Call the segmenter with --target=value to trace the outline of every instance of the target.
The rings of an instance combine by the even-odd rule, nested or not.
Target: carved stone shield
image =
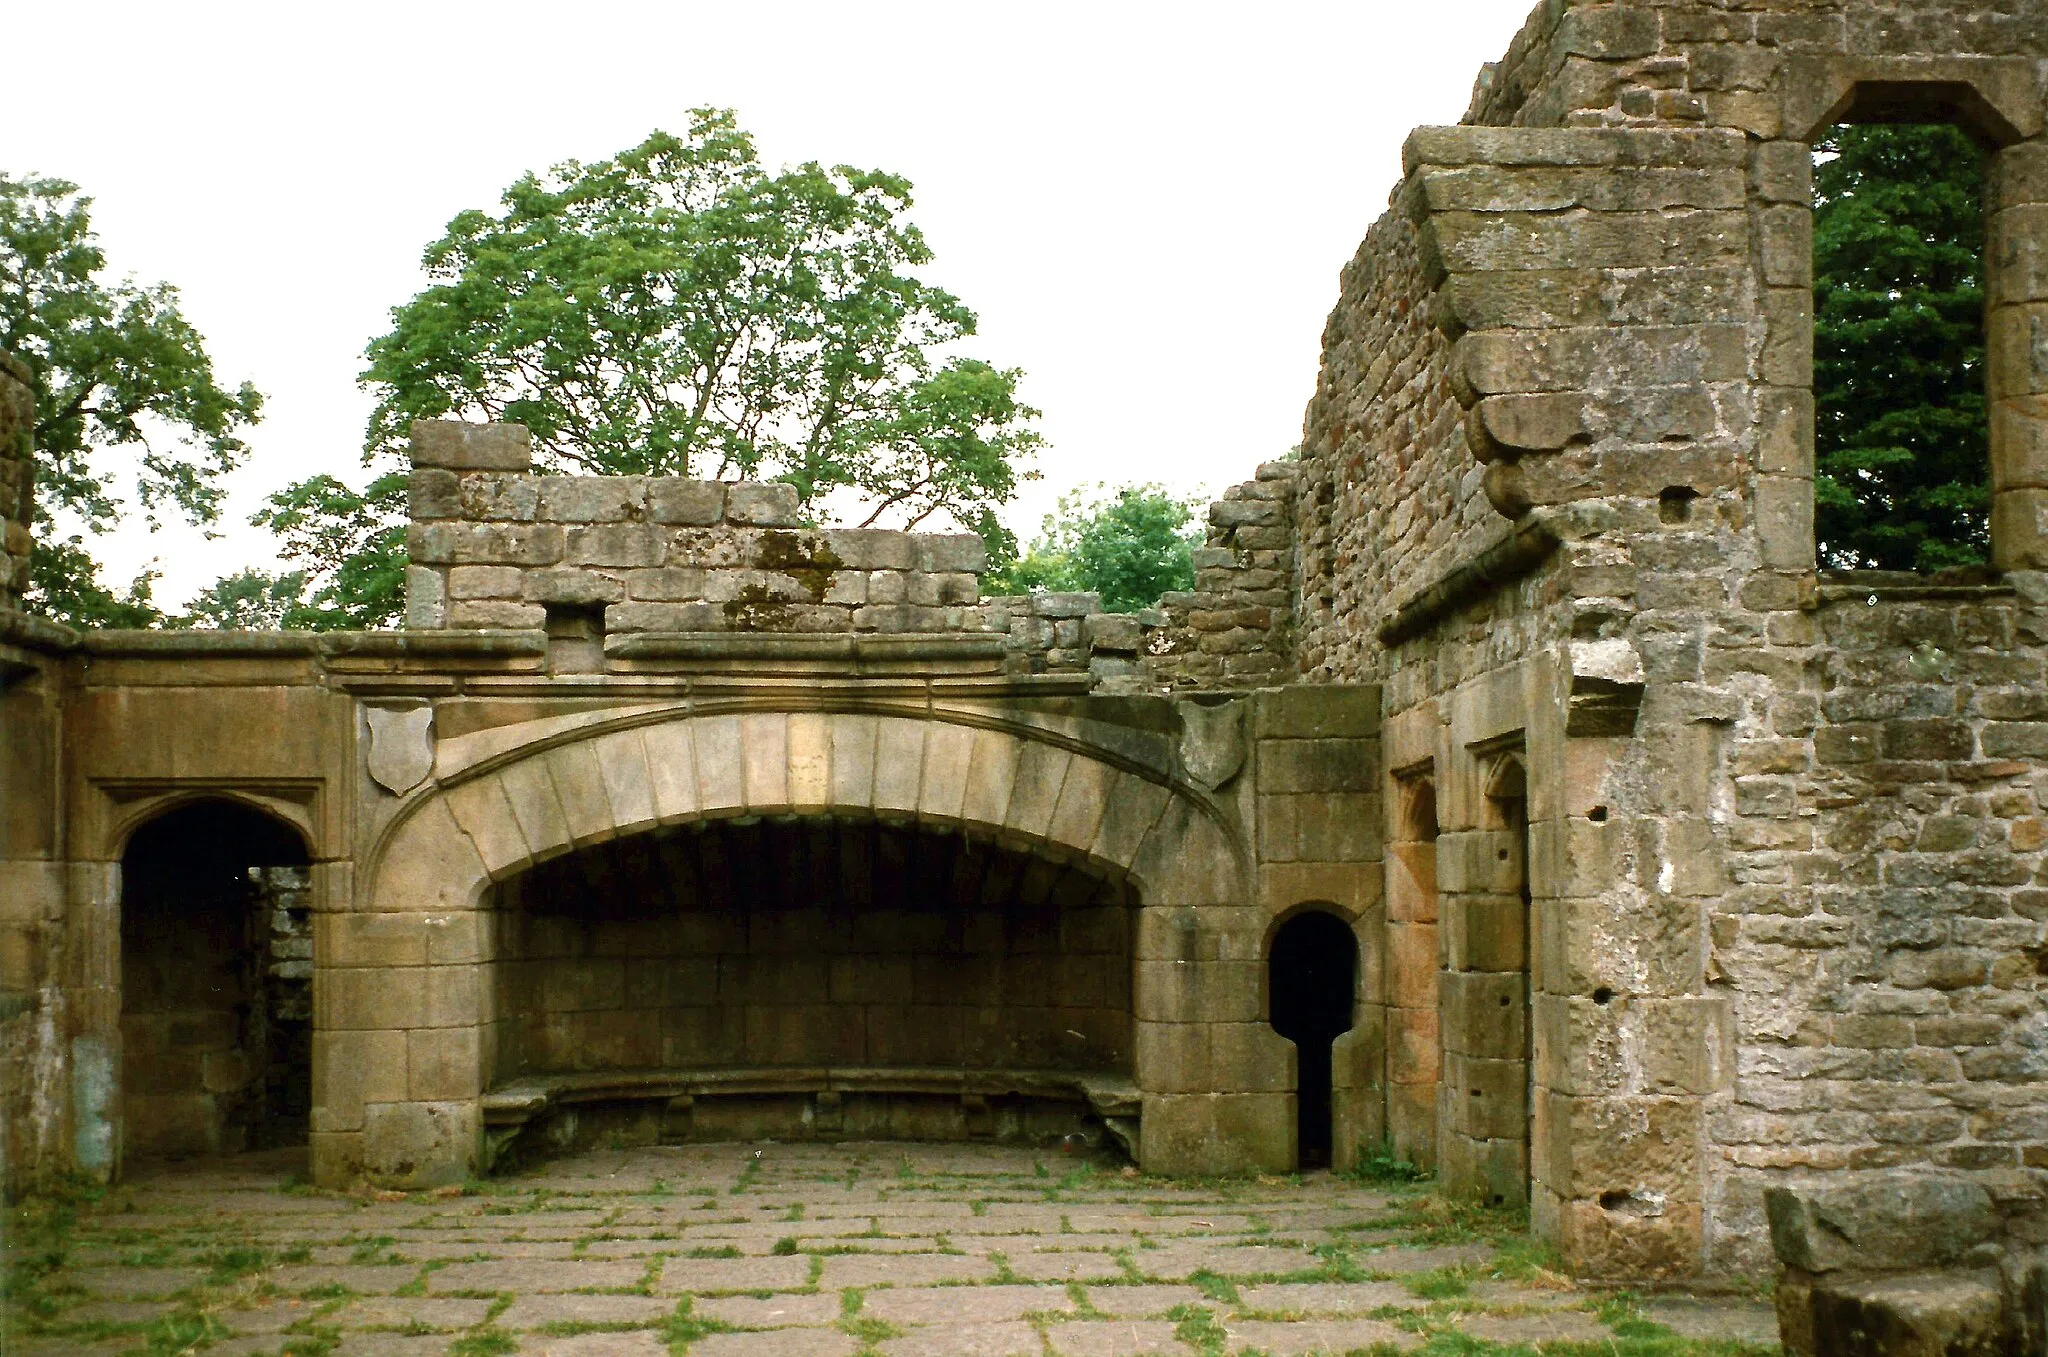
[[[1183,726],[1179,749],[1182,767],[1192,780],[1206,789],[1215,790],[1231,780],[1242,767],[1246,753],[1243,732],[1243,704],[1237,700],[1211,707],[1184,700],[1175,704]]]
[[[402,795],[420,784],[430,774],[433,764],[432,707],[423,706],[407,709],[365,708],[369,739],[367,770],[373,781],[395,795]]]

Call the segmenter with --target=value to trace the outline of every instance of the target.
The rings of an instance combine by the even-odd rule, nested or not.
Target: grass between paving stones
[[[1111,1317],[1095,1307],[1086,1286],[1079,1282],[1068,1282],[1065,1287],[1066,1294],[1075,1303],[1076,1309],[1071,1318],[1078,1319],[1106,1319]],[[1053,1312],[1033,1312],[1033,1317],[1042,1320],[1065,1317]]]
[[[876,1345],[891,1338],[900,1336],[903,1330],[885,1321],[863,1314],[864,1292],[858,1288],[845,1288],[841,1293],[842,1312],[835,1326],[861,1344],[856,1357],[878,1357]]]
[[[1401,1279],[1413,1295],[1426,1300],[1445,1300],[1463,1296],[1469,1292],[1470,1270],[1460,1266],[1449,1266],[1409,1275]]]
[[[456,1339],[449,1347],[449,1357],[501,1357],[505,1354],[516,1353],[519,1349],[518,1341],[513,1335],[493,1326],[473,1331]]]
[[[1184,1304],[1167,1311],[1167,1318],[1174,1321],[1174,1336],[1207,1357],[1223,1357],[1228,1337],[1227,1332],[1208,1309],[1190,1304]]]

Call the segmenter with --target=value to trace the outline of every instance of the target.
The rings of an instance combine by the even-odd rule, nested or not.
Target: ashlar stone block
[[[414,467],[436,467],[464,471],[480,470],[526,472],[531,466],[531,436],[526,426],[508,423],[481,424],[446,420],[415,420],[410,429],[410,457]]]
[[[740,717],[745,804],[751,811],[783,811],[789,807],[789,786],[788,716],[781,713],[757,713]]]
[[[788,797],[792,809],[799,813],[820,813],[832,805],[832,771],[831,766],[832,730],[830,717],[815,713],[792,713],[787,717]]]
[[[587,741],[575,741],[555,748],[542,756],[571,839],[579,846],[611,838],[617,830],[600,765],[593,744]]]
[[[389,842],[375,879],[369,907],[381,910],[462,910],[474,907],[476,890],[486,877],[484,864],[469,836],[463,832],[441,798],[430,798],[419,806]]]
[[[535,859],[554,855],[570,845],[574,839],[544,757],[528,757],[508,765],[492,776],[500,783],[521,835]]]
[[[700,813],[714,815],[739,813],[745,806],[746,749],[740,718],[733,716],[713,716],[694,721],[692,730],[697,778],[697,806]]]
[[[663,823],[674,823],[694,815],[699,810],[694,741],[691,723],[686,720],[671,720],[644,728],[639,735],[645,752],[649,786],[657,818]]]
[[[474,1101],[425,1102],[372,1103],[366,1107],[361,1146],[363,1168],[375,1181],[397,1188],[416,1189],[457,1185],[472,1174],[478,1159],[480,1125]]]
[[[917,808],[919,816],[944,825],[962,821],[976,745],[976,732],[970,727],[934,722],[926,732]]]

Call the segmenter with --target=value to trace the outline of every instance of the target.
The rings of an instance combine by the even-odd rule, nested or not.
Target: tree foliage
[[[0,174],[0,348],[27,363],[35,386],[36,526],[39,541],[31,553],[29,608],[79,625],[147,625],[160,617],[150,597],[148,574],[119,595],[102,583],[87,541],[120,523],[132,493],[152,528],[167,509],[201,525],[217,520],[224,492],[220,479],[248,454],[240,433],[259,418],[262,398],[249,383],[229,391],[218,382],[201,336],[182,314],[176,288],[106,278],[106,260],[90,225],[91,200],[66,180]],[[61,540],[55,534],[59,514],[80,525],[81,531]],[[107,464],[123,453],[132,471],[124,477]]]
[[[989,592],[1023,593],[1036,588],[1098,592],[1107,611],[1128,612],[1153,605],[1162,593],[1193,588],[1192,549],[1201,542],[1195,502],[1176,498],[1156,484],[1126,485],[1113,491],[1104,486],[1083,487],[1063,495],[1026,553],[1003,568],[989,586]]]
[[[1961,131],[1947,126],[1891,125],[1839,128],[1816,147],[1815,276],[1816,530],[1822,563],[1835,568],[1935,569],[1984,561],[1988,554],[1988,439],[1984,390],[1982,153]]]
[[[274,574],[249,568],[234,575],[223,577],[188,603],[184,614],[167,620],[167,625],[183,628],[270,630],[299,626],[294,614],[302,609],[306,583],[303,571]]]
[[[395,469],[377,476],[360,491],[329,475],[314,476],[273,494],[252,521],[282,537],[281,554],[301,566],[282,579],[296,579],[302,593],[283,609],[283,625],[296,629],[325,630],[372,629],[393,624],[403,615],[405,601],[407,472]]]
[[[910,184],[894,174],[807,163],[770,174],[729,111],[696,109],[684,136],[660,132],[613,158],[524,176],[504,192],[497,212],[463,211],[423,255],[430,286],[392,312],[393,329],[369,343],[362,383],[377,399],[367,438],[370,462],[395,469],[415,418],[501,419],[529,427],[540,466],[557,471],[785,480],[811,516],[852,500],[863,525],[914,526],[937,514],[983,534],[999,554],[1015,547],[994,516],[1025,474],[1019,463],[1041,443],[1017,390],[1020,373],[939,351],[974,333],[976,316],[953,295],[916,277],[932,252],[909,220]],[[403,562],[393,506],[331,480],[302,482],[274,498],[265,520],[288,534],[288,552],[320,581],[320,615],[337,624],[364,625],[396,616]]]

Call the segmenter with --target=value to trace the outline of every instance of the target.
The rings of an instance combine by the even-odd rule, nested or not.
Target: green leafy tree
[[[1083,487],[1063,495],[1026,553],[1003,567],[990,585],[990,592],[1024,593],[1036,588],[1099,592],[1106,611],[1128,612],[1153,605],[1162,593],[1193,588],[1192,549],[1201,543],[1196,502],[1176,498],[1156,484],[1126,485],[1112,491],[1103,486]]]
[[[1988,440],[1984,391],[1982,153],[1961,131],[1948,126],[1892,125],[1840,128],[1816,146],[1815,279],[1816,529],[1822,563],[1835,568],[1935,569],[1984,561],[1988,554]]]
[[[522,177],[503,194],[499,212],[464,211],[423,256],[431,285],[393,312],[393,330],[369,343],[363,385],[376,397],[366,460],[395,471],[413,419],[451,417],[516,421],[531,429],[540,466],[577,473],[776,478],[794,485],[812,517],[853,502],[860,525],[916,526],[936,514],[983,534],[998,555],[1016,551],[997,519],[1041,438],[1028,426],[1037,413],[1018,399],[1019,372],[938,351],[974,333],[976,318],[956,297],[915,277],[932,253],[907,213],[910,184],[888,173],[808,163],[770,174],[729,111],[698,109],[683,136],[659,132],[614,158]],[[318,610],[338,624],[362,625],[396,616],[403,563],[397,498],[327,480],[298,484],[274,498],[265,520],[288,533],[288,554],[314,572]]]
[[[166,619],[166,626],[181,628],[271,630],[297,625],[296,614],[303,610],[306,580],[303,572],[271,573],[249,568],[237,574],[224,577],[189,602],[183,615]]]
[[[296,578],[302,594],[284,609],[282,625],[307,630],[372,629],[393,624],[403,615],[405,597],[407,472],[394,469],[376,477],[360,491],[327,474],[310,478],[273,494],[252,522],[271,529],[282,537],[281,554],[302,567],[282,578]]]
[[[147,573],[119,594],[102,582],[88,541],[121,522],[131,493],[153,529],[168,509],[202,526],[217,521],[224,492],[220,479],[248,454],[240,433],[259,418],[262,398],[247,382],[232,391],[219,384],[199,333],[183,316],[174,287],[107,279],[105,257],[89,224],[91,200],[63,179],[0,175],[0,347],[29,365],[35,388],[36,503],[27,606],[73,624],[135,626],[159,621]],[[81,530],[60,540],[55,529],[61,515]],[[108,465],[124,459],[133,469],[125,476]]]

